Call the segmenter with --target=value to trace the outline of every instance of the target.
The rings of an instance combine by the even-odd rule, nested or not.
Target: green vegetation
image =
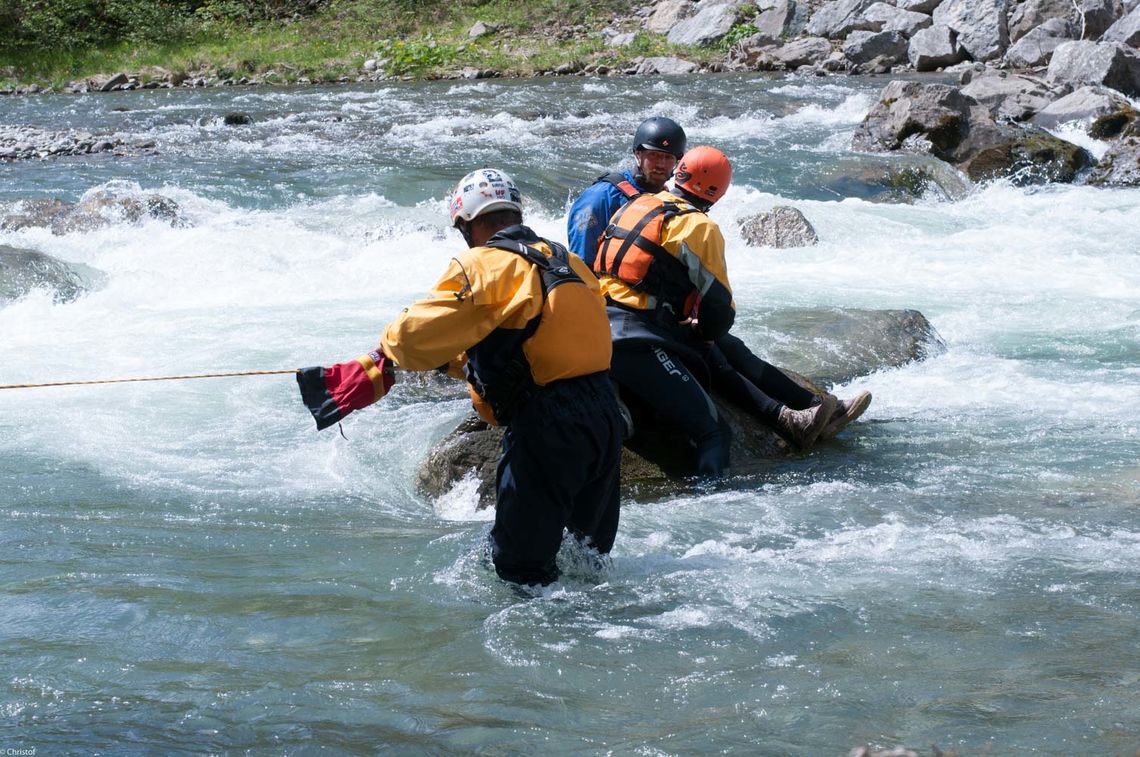
[[[556,68],[561,64],[623,66],[636,56],[666,55],[672,52],[662,36],[640,31],[633,44],[624,48],[607,48],[599,30],[609,25],[624,31],[639,31],[641,24],[632,15],[637,0],[289,0],[7,0],[0,9],[0,85],[22,82],[61,87],[72,80],[122,71],[146,79],[168,76],[265,77],[277,81],[329,81],[358,75],[365,61],[374,58],[386,75],[432,77],[467,66],[523,75]],[[685,49],[684,56],[702,63],[723,53],[718,49]],[[471,40],[467,33],[478,20],[493,28],[490,33]]]
[[[718,44],[724,49],[728,49],[733,45],[758,33],[759,29],[753,25],[748,23],[739,23],[734,25],[727,35],[720,40]]]

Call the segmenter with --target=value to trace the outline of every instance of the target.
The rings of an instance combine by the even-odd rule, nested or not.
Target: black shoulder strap
[[[494,238],[485,244],[490,247],[516,253],[538,267],[542,272],[544,296],[553,288],[564,283],[582,281],[570,264],[569,253],[565,246],[549,240],[544,240],[551,250],[551,257],[546,256],[542,251],[513,239],[501,238]]]
[[[632,229],[627,232],[618,227],[617,223],[627,210],[631,208],[632,202],[620,209],[605,231],[605,236],[623,240],[612,260],[607,272],[615,277],[629,249],[635,245],[651,254],[657,259],[671,259],[672,257],[659,243],[652,241],[641,235],[644,228],[659,215],[664,217],[663,222],[677,216],[697,211],[691,206],[682,206],[673,202],[662,201],[661,205],[650,210]]]

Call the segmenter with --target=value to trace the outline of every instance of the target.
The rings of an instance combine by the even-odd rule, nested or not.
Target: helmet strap
[[[707,212],[712,207],[714,203],[700,197],[679,186],[674,186],[672,192],[703,212]]]
[[[472,231],[470,223],[461,219],[456,219],[455,226],[463,237],[469,248],[475,247],[472,236]]]

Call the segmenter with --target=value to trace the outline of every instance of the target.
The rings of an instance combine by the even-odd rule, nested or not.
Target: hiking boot
[[[820,404],[803,410],[794,410],[786,406],[780,410],[777,428],[802,450],[810,448],[832,417],[837,407],[836,397],[825,395],[821,399]]]
[[[828,440],[834,437],[852,421],[860,417],[870,404],[872,399],[871,392],[863,391],[848,400],[839,401],[827,424],[819,436],[819,440]]]

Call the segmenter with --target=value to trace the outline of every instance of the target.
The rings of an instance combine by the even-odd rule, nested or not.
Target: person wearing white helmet
[[[490,535],[492,559],[499,577],[520,584],[549,584],[559,576],[555,558],[566,532],[604,555],[612,549],[619,517],[619,466],[624,424],[608,376],[612,349],[609,324],[597,279],[582,261],[559,244],[540,238],[522,222],[521,196],[513,180],[502,170],[486,168],[470,172],[456,185],[449,198],[450,218],[470,248],[455,256],[428,296],[412,305],[385,328],[379,349],[403,370],[429,370],[447,366],[452,374],[466,377],[475,409],[490,423],[506,427],[496,478],[497,511]]]

